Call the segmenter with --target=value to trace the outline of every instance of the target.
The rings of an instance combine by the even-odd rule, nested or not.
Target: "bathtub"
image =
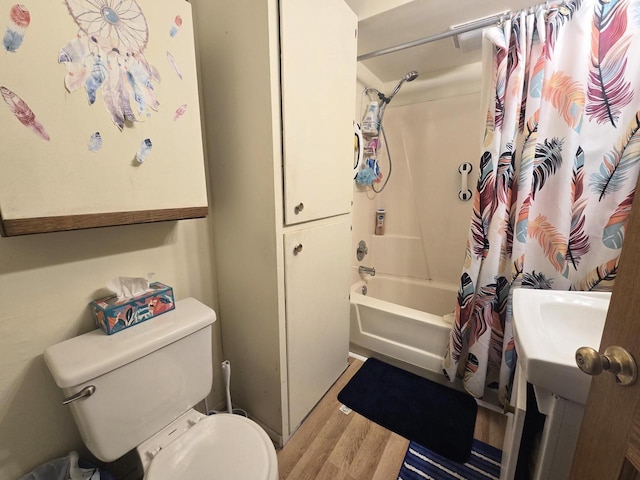
[[[442,371],[441,365],[451,329],[451,320],[443,318],[444,315],[452,313],[455,307],[457,289],[454,285],[440,284],[435,282],[383,275],[378,275],[352,284],[350,295],[351,310],[350,321],[350,340],[352,352],[369,356],[373,352],[440,375]],[[366,294],[362,293],[366,286]]]

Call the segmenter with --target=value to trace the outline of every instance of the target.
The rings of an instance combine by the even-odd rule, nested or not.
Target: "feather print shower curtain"
[[[511,319],[510,296],[513,287],[565,290],[612,290],[640,165],[640,56],[629,51],[632,43],[640,46],[640,0],[576,0],[557,6],[539,8],[535,13],[521,12],[502,25],[484,31],[485,80],[490,89],[486,109],[486,126],[464,266],[458,293],[455,322],[443,364],[444,373],[451,379],[462,375],[466,390],[475,397],[483,397],[486,388],[497,389],[502,402],[516,361]]]

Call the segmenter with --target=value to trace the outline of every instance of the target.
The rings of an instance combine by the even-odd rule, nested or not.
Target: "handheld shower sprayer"
[[[388,97],[374,87],[366,87],[362,95],[368,96],[371,100],[372,94],[378,97],[378,101],[371,101],[368,106],[367,112],[363,120],[363,126],[362,130],[363,134],[375,135],[374,139],[369,141],[369,150],[371,158],[367,158],[367,162],[373,162],[369,167],[364,169],[356,175],[356,183],[363,185],[370,185],[372,190],[376,193],[380,193],[386,186],[391,175],[392,167],[391,153],[390,153],[383,124],[384,114],[387,106],[398,92],[403,84],[415,80],[418,76],[418,71],[409,71],[397,84]],[[380,174],[377,157],[379,148],[382,143],[387,153],[389,169],[385,180],[380,189],[376,189],[373,182],[380,181]],[[383,142],[378,138],[378,132],[383,140]]]
[[[410,82],[414,80],[418,77],[418,71],[410,71],[401,79],[395,87],[392,92],[389,96],[384,98],[385,103],[389,103],[393,97],[397,94],[404,82]]]

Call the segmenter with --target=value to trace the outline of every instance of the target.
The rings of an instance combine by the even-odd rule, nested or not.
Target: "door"
[[[281,71],[284,183],[284,217],[287,225],[349,213],[351,208],[353,181],[354,132],[353,123],[355,117],[357,18],[343,0],[280,0]]]
[[[640,380],[630,386],[616,385],[613,374],[605,372],[593,378],[571,470],[570,478],[584,480],[595,479],[599,480],[620,479],[628,480],[640,478],[640,412],[638,408],[640,399]],[[609,346],[618,345],[628,350],[636,360],[640,360],[640,200],[636,194],[626,234],[618,272],[600,348],[600,354]]]
[[[349,324],[350,306],[349,302],[350,264],[350,216],[344,215],[329,223],[314,227],[295,230],[284,234],[286,322],[289,407],[289,422],[292,433],[345,369],[347,365],[349,342]]]

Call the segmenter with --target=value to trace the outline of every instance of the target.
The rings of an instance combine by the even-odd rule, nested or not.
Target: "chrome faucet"
[[[361,274],[367,274],[373,276],[375,276],[375,269],[376,268],[372,267],[359,266],[358,272]]]

